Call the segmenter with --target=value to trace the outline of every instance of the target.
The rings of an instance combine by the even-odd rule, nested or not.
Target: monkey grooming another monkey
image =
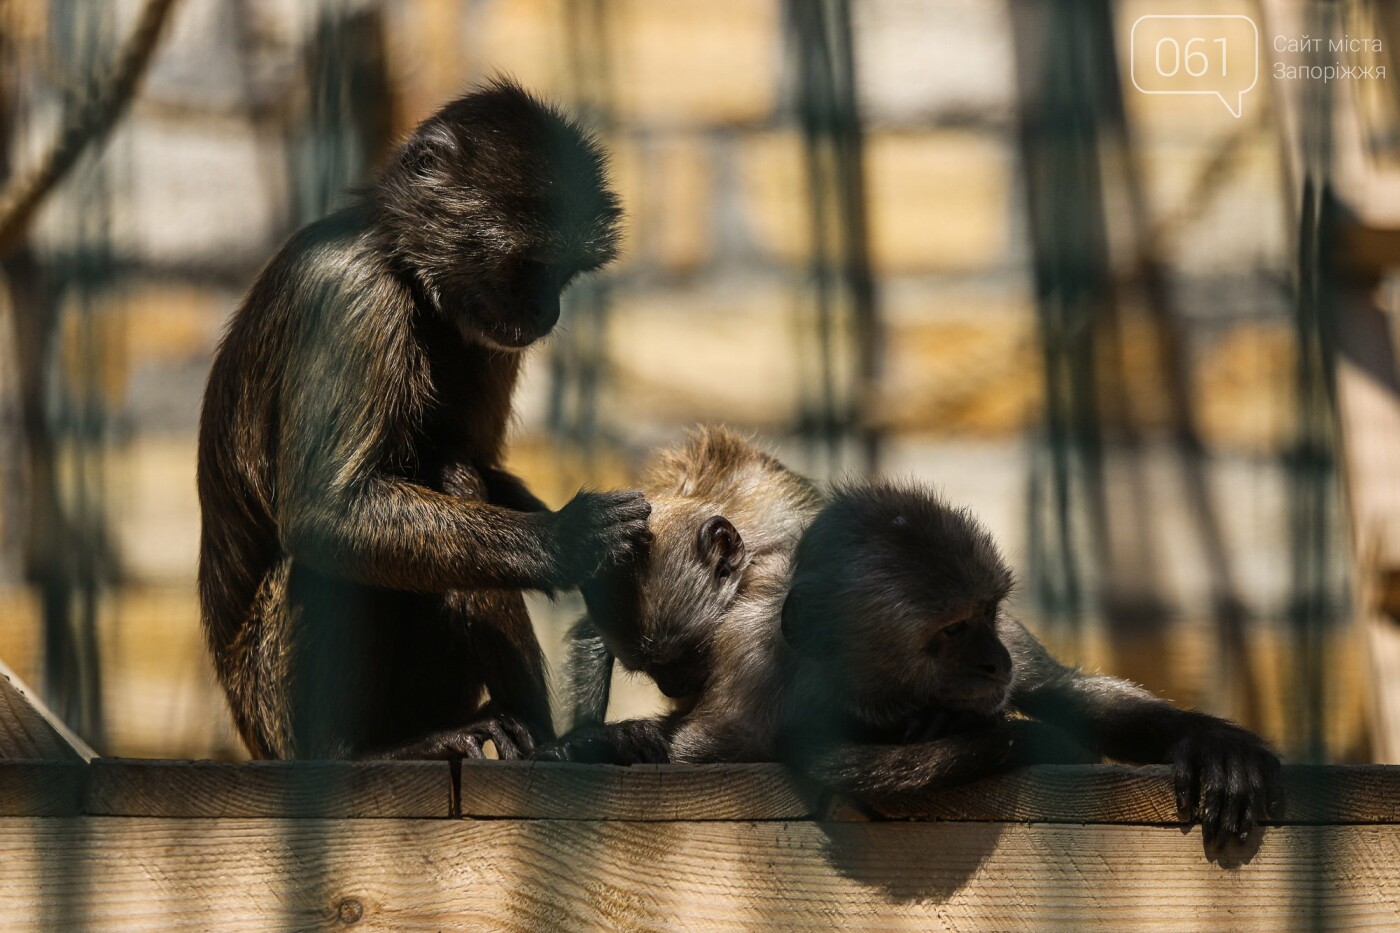
[[[812,484],[736,433],[722,428],[701,428],[686,441],[657,455],[641,484],[652,506],[649,545],[629,564],[618,564],[581,586],[589,611],[571,632],[570,647],[575,726],[564,739],[539,750],[538,758],[615,763],[772,759],[770,734],[776,727],[782,671],[773,661],[783,647],[776,619],[786,593],[789,560],[800,535],[822,502]],[[664,716],[603,724],[613,655],[628,669],[648,674],[673,704],[672,711]]]
[[[619,206],[606,181],[603,152],[578,126],[511,83],[498,82],[453,101],[418,127],[355,204],[297,231],[268,263],[231,319],[209,377],[200,427],[198,483],[202,516],[199,586],[205,635],[240,734],[254,757],[479,757],[488,739],[503,758],[518,757],[553,734],[542,656],[520,591],[559,592],[629,554],[645,537],[648,505],[640,493],[582,493],[553,513],[500,465],[523,350],[550,333],[560,313],[560,292],[578,275],[604,266],[615,254]]]
[[[954,509],[920,486],[869,482],[839,488],[800,540],[782,622],[785,639],[802,658],[793,668],[781,741],[785,757],[801,771],[840,791],[875,796],[963,782],[1009,766],[1075,758],[1075,745],[1124,762],[1173,764],[1177,806],[1183,821],[1200,820],[1205,838],[1217,846],[1244,834],[1268,816],[1277,787],[1280,762],[1259,737],[1237,725],[1200,712],[1183,710],[1122,679],[1084,673],[1060,664],[1003,606],[1012,577],[990,536],[967,511]],[[1004,717],[1007,707],[1035,719]]]

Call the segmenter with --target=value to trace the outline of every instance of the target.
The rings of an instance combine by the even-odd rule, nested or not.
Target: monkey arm
[[[370,585],[436,593],[459,588],[554,588],[561,556],[555,554],[548,524],[553,514],[537,515],[447,495],[399,478],[379,476],[344,492],[303,501],[287,513],[282,523],[283,545],[294,558],[320,570]]]
[[[1002,617],[997,631],[1013,657],[1014,678],[1010,703],[1027,714],[1059,726],[1087,746],[1118,760],[1139,763],[1170,762],[1172,750],[1181,740],[1207,724],[1231,725],[1211,716],[1179,708],[1129,681],[1101,674],[1088,674],[1058,662],[1018,620]]]
[[[784,758],[800,772],[837,791],[862,796],[876,796],[952,786],[968,782],[1015,767],[1051,763],[1082,763],[1095,759],[1053,727],[1035,721],[1017,719],[999,721],[980,728],[931,741],[906,744],[880,744],[803,742],[800,737],[790,735],[783,741]]]
[[[1138,763],[1170,763],[1173,767],[1177,808],[1183,820],[1200,819],[1204,837],[1216,846],[1248,833],[1254,824],[1280,808],[1279,759],[1258,736],[1228,721],[1196,711],[1180,709],[1123,679],[1087,674],[1060,664],[1018,621],[1004,617],[998,631],[1012,655],[1015,673],[1011,702],[1021,711],[1062,728],[1078,742],[1119,760]]]
[[[488,501],[522,512],[549,512],[548,506],[531,492],[524,482],[518,477],[501,469],[488,468],[479,471],[486,488],[486,494]]]
[[[594,723],[575,728],[558,740],[537,749],[533,757],[539,760],[566,761],[586,763],[626,765],[637,764],[665,764],[670,762],[670,746],[676,723],[674,715],[654,718],[628,720],[614,723]]]
[[[413,331],[414,308],[407,294],[370,276],[358,282],[327,273],[297,281],[294,303],[301,326],[295,335],[286,376],[278,391],[277,443],[273,451],[276,482],[275,513],[284,550],[294,558],[324,572],[363,583],[431,593],[460,588],[549,588],[557,583],[559,559],[550,534],[552,513],[529,514],[482,502],[481,480],[468,468],[450,467],[444,471],[442,492],[397,474],[401,464],[414,462],[415,431],[432,396],[431,373]],[[353,262],[330,249],[320,263],[332,268],[353,268]]]
[[[467,462],[457,461],[445,464],[432,487],[454,496],[477,500],[523,512],[546,512],[551,511],[545,503],[533,495],[521,479],[503,469],[477,466]]]
[[[609,701],[614,659],[591,616],[585,614],[569,630],[567,666],[572,707],[570,722],[572,729],[587,724],[600,724],[604,722]]]

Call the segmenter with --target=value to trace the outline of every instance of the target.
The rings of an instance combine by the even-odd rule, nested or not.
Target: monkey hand
[[[1248,731],[1225,721],[1202,715],[1199,724],[1178,741],[1171,751],[1178,813],[1183,822],[1200,821],[1206,843],[1221,849],[1232,838],[1243,842],[1257,822],[1281,811],[1280,760],[1260,738]]]
[[[619,723],[595,724],[577,727],[561,738],[537,748],[532,757],[536,760],[601,764],[629,765],[634,764],[667,764],[670,760],[667,744],[656,728],[654,720],[631,720]]]
[[[480,759],[485,757],[483,747],[488,741],[495,746],[498,759],[513,760],[528,756],[536,748],[529,729],[517,718],[492,704],[488,704],[478,711],[477,718],[463,727],[432,733],[408,744],[388,750],[375,757],[399,760],[433,760]]]
[[[652,508],[641,492],[632,491],[600,493],[581,491],[553,516],[549,542],[554,564],[548,584],[555,589],[572,588],[609,568],[629,564],[650,539],[646,524]]]

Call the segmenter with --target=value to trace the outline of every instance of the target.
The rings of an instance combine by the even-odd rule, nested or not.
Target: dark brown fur
[[[575,585],[600,565],[624,556],[645,531],[646,503],[638,494],[582,494],[554,514],[500,467],[522,349],[547,334],[558,317],[558,293],[574,275],[604,265],[614,254],[619,209],[606,184],[602,153],[575,125],[510,84],[498,83],[449,104],[414,131],[359,203],[296,232],[264,269],[231,320],[207,385],[200,436],[199,487],[203,517],[199,582],[206,638],[242,738],[257,758],[476,755],[487,738],[507,757],[552,734],[542,657],[519,591],[527,587],[552,592]]]
[[[895,794],[960,782],[1019,764],[1083,760],[1085,751],[1132,763],[1173,763],[1182,820],[1200,819],[1206,838],[1216,844],[1246,833],[1269,812],[1280,762],[1257,736],[1225,720],[1175,707],[1125,680],[1081,672],[1058,663],[1021,624],[1001,611],[1011,578],[990,536],[967,511],[953,509],[920,486],[872,483],[839,488],[801,540],[783,620],[784,635],[802,659],[794,668],[781,742],[785,756],[799,769],[840,790],[866,795]],[[1034,719],[1008,717],[1009,710]]]

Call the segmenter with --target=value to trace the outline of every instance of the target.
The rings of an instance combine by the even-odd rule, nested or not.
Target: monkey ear
[[[743,565],[746,553],[745,545],[737,529],[728,519],[721,515],[716,515],[707,519],[702,525],[698,533],[697,544],[701,558],[710,564],[717,578],[722,581],[736,573]]]

